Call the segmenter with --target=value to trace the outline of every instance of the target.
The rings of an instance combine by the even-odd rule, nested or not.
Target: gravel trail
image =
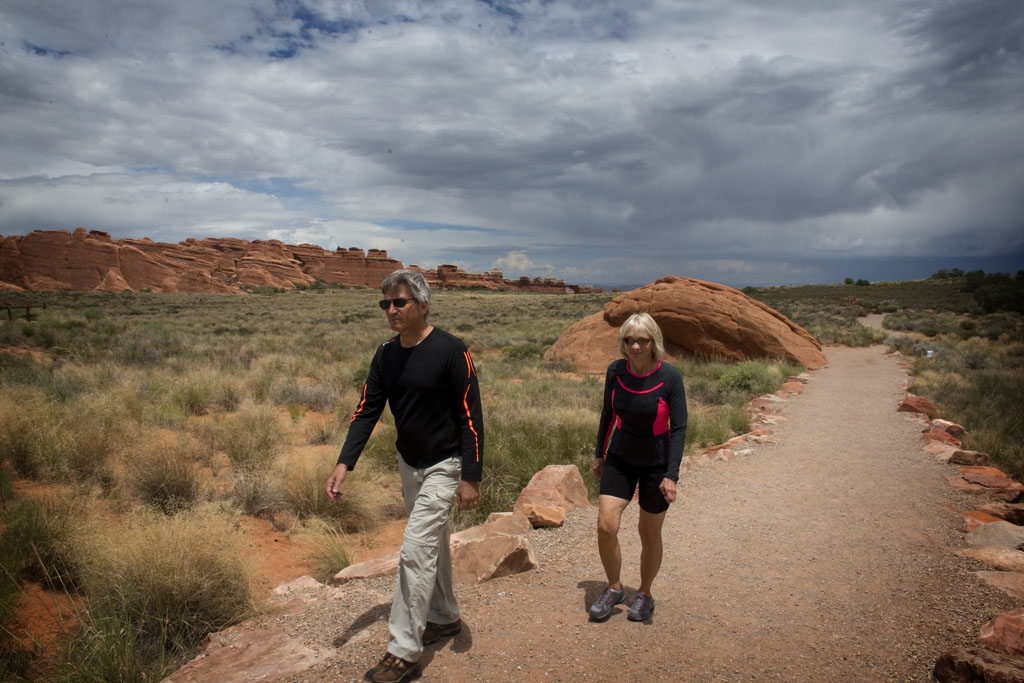
[[[695,469],[680,477],[680,499],[669,510],[664,530],[665,558],[653,591],[657,609],[650,623],[629,623],[624,604],[606,623],[589,623],[585,610],[605,586],[595,539],[596,508],[574,511],[563,528],[533,533],[541,569],[457,590],[467,626],[459,636],[426,649],[423,660],[423,681],[650,680],[721,681],[928,681],[936,658],[948,648],[975,644],[979,627],[1000,612],[1019,607],[1017,601],[984,585],[971,572],[979,567],[945,549],[964,544],[964,521],[944,505],[964,510],[986,501],[951,490],[945,478],[956,469],[921,451],[921,421],[895,410],[906,389],[906,375],[882,346],[827,349],[829,365],[813,375],[804,393],[781,404],[788,419],[773,427],[778,443],[751,445],[752,453]],[[331,658],[289,681],[359,680],[386,647],[390,580],[351,583],[315,599],[298,614],[279,617],[290,622],[290,631],[315,648],[331,650]],[[622,518],[623,575],[630,597],[639,582],[635,503]]]

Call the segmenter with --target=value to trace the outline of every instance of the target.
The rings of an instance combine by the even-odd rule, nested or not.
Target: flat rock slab
[[[1024,572],[1024,552],[1011,548],[1000,546],[989,546],[982,545],[951,549],[959,556],[978,560],[990,568],[1004,572]]]
[[[983,648],[960,648],[943,654],[937,661],[933,673],[934,678],[941,683],[1024,683],[1024,660]]]
[[[979,571],[973,573],[989,585],[1002,591],[1018,599],[1024,600],[1024,572],[994,571]]]
[[[980,510],[973,510],[962,513],[969,531],[973,530],[984,524],[999,521],[1006,521],[1001,518]]]
[[[979,510],[994,515],[1014,524],[1024,524],[1024,504],[1004,503],[993,503],[979,506]]]
[[[275,681],[299,673],[320,661],[336,657],[336,651],[325,652],[311,648],[284,633],[259,629],[247,628],[243,624],[212,635],[208,644],[201,654],[163,681],[167,683],[207,683],[212,680],[221,683],[249,683],[257,681]]]
[[[1002,520],[998,520],[980,526],[967,534],[966,540],[969,545],[992,546],[1000,546],[1015,548],[1024,543],[1024,527],[1018,526]]]

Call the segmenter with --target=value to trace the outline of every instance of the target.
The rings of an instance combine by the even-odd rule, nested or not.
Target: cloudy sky
[[[231,237],[384,249],[406,264],[454,263],[472,272],[501,268],[507,276],[554,276],[576,283],[642,284],[669,273],[737,285],[919,278],[945,267],[1013,272],[1024,267],[1024,3],[1017,0],[437,0],[3,0],[0,4],[0,236],[79,226],[173,243],[189,237]]]

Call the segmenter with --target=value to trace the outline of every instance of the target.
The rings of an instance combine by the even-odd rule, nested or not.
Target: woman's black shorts
[[[660,484],[664,478],[665,470],[663,466],[641,467],[629,464],[609,453],[604,459],[599,495],[608,495],[627,500],[631,500],[639,485],[639,504],[642,510],[652,514],[657,514],[666,511],[669,505],[660,489]]]

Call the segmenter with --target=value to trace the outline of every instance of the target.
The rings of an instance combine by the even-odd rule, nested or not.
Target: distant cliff
[[[401,262],[388,256],[385,250],[352,248],[329,251],[312,244],[288,245],[276,240],[202,239],[191,238],[176,244],[155,242],[147,238],[113,240],[107,232],[79,228],[74,231],[36,231],[24,236],[0,237],[0,290],[44,290],[103,291],[214,292],[239,293],[248,288],[269,287],[292,289],[312,285],[317,282],[355,287],[376,288],[387,274],[404,266]],[[499,269],[482,274],[468,273],[452,265],[440,265],[435,271],[409,266],[423,273],[432,287],[443,289],[460,288],[483,288],[558,293],[600,291],[592,287],[569,285],[552,278],[522,278],[507,281]]]

